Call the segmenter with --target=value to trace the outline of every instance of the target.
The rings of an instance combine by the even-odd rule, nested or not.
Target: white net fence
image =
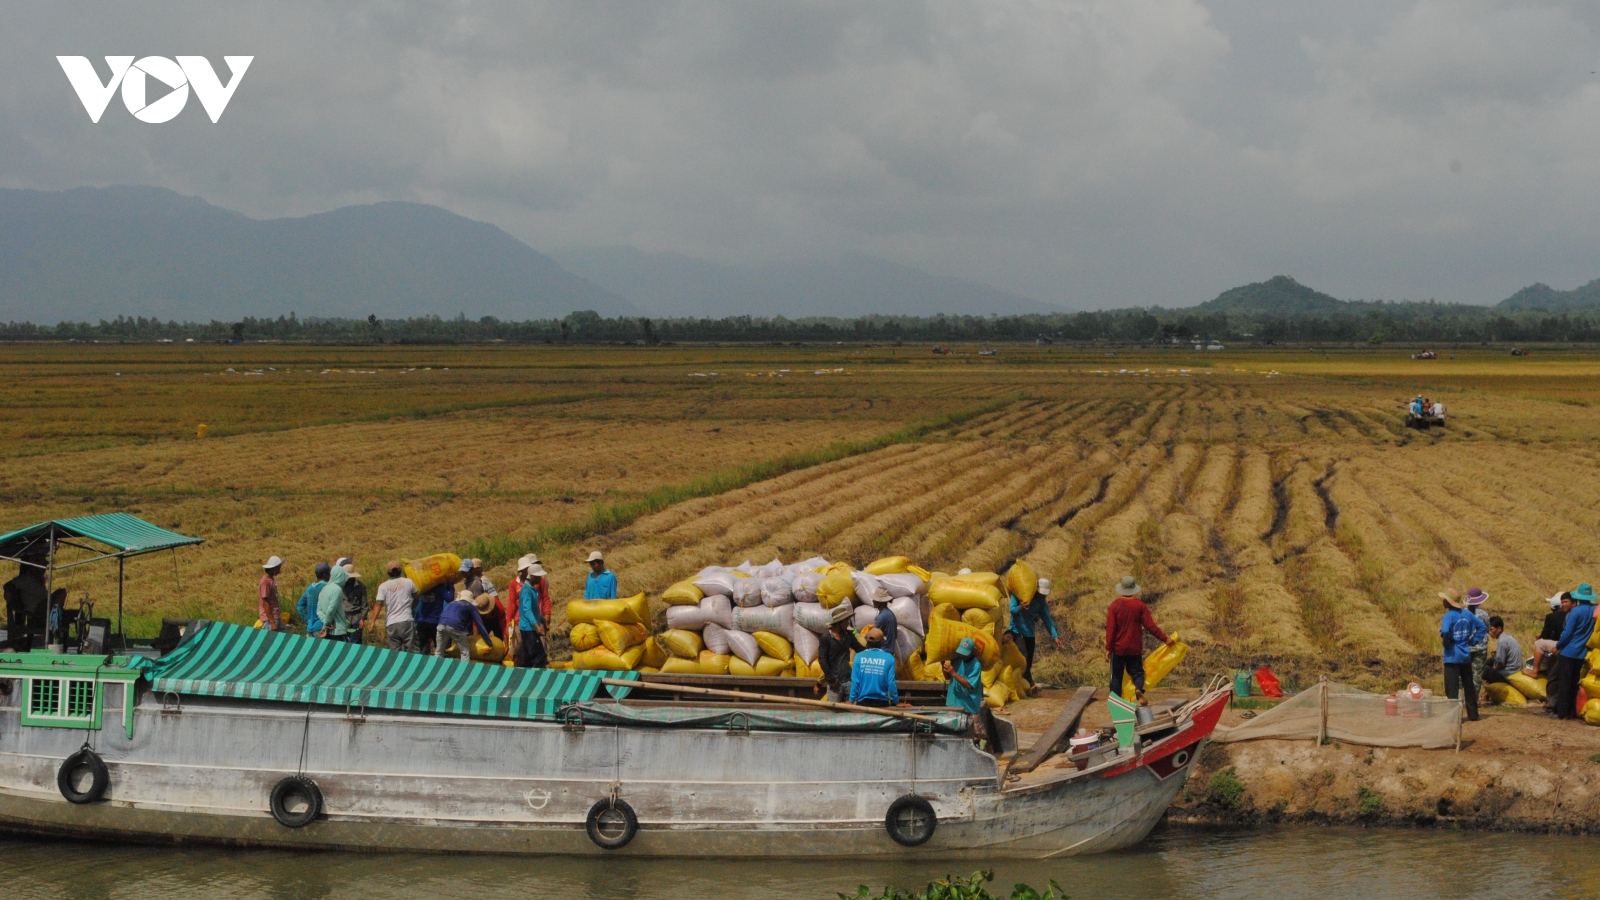
[[[1320,737],[1366,746],[1446,749],[1458,746],[1463,702],[1441,698],[1411,699],[1402,694],[1397,698],[1364,692],[1342,684],[1323,682],[1238,726],[1217,728],[1211,740],[1224,743],[1259,739],[1316,740]]]

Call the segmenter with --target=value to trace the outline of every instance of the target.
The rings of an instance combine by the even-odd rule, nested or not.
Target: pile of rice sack
[[[922,569],[903,556],[881,558],[862,569],[816,557],[787,565],[776,559],[764,565],[712,566],[664,591],[660,599],[667,604],[665,630],[650,635],[648,608],[643,594],[615,601],[573,601],[567,608],[573,652],[572,668],[691,674],[820,678],[820,635],[827,630],[836,606],[852,610],[852,625],[859,630],[873,624],[877,614],[874,602],[885,602],[898,623],[894,648],[898,677],[908,680],[945,681],[942,665],[965,637],[973,637],[981,661],[987,700],[995,708],[1026,695],[1030,687],[1021,676],[1025,663],[1014,644],[998,640],[1004,631],[1008,591],[1027,601],[1037,589],[1037,578],[1025,562],[1014,565],[1003,586],[998,574],[965,572],[954,576]]]

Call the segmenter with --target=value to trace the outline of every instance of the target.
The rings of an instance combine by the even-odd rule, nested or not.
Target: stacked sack
[[[994,573],[963,572],[953,576],[937,572],[931,573],[927,594],[931,605],[923,654],[913,660],[912,675],[919,680],[947,681],[942,664],[954,659],[955,650],[964,638],[973,639],[981,667],[986,703],[995,709],[1027,696],[1032,686],[1022,677],[1027,663],[1015,643],[1002,641],[1008,595],[1015,594],[1023,603],[1030,602],[1037,591],[1038,577],[1026,562],[1017,561],[1007,573],[1002,590],[1000,577]]]
[[[566,616],[572,626],[568,637],[573,650],[570,669],[617,671],[655,671],[666,658],[658,643],[648,632],[649,610],[646,596],[641,593],[625,599],[609,600],[574,600],[567,605]]]

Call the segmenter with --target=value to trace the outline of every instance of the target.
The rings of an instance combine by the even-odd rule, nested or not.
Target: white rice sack
[[[866,628],[874,624],[878,614],[877,610],[871,606],[867,605],[862,605],[855,608],[853,620],[853,627],[858,631]]]
[[[692,631],[699,631],[707,626],[708,620],[706,611],[699,605],[690,606],[686,605],[669,606],[666,611],[666,621],[669,628]]]
[[[911,597],[925,592],[927,585],[925,581],[914,573],[905,573],[876,576],[880,584],[892,597]]]
[[[741,607],[747,607],[758,606],[762,604],[762,579],[752,577],[737,580],[731,595],[734,605]]]
[[[729,653],[729,644],[726,638],[727,630],[715,623],[707,623],[704,628],[702,635],[705,648],[719,655],[725,655]]]
[[[855,589],[855,595],[863,604],[870,604],[881,600],[886,601],[891,598],[879,581],[877,576],[861,571],[852,571],[851,576]]]
[[[734,609],[733,614],[735,628],[741,632],[770,631],[789,639],[794,627],[794,608],[791,604],[780,607],[772,608],[763,606]]]
[[[754,568],[750,562],[747,560],[732,569],[734,571],[745,574],[747,576],[753,573]]]
[[[811,604],[816,603],[816,590],[824,576],[815,572],[806,572],[797,576],[792,583],[792,595],[795,602]]]
[[[791,605],[794,611],[794,623],[797,627],[796,632],[804,630],[820,634],[828,630],[831,623],[831,611],[819,603],[795,603]]]
[[[731,600],[726,595],[706,596],[701,602],[700,608],[706,612],[706,622],[717,624],[724,628],[729,629],[733,628],[733,609]]]
[[[774,559],[767,564],[754,568],[751,573],[753,577],[765,578],[776,577],[782,572],[784,567],[780,559]]]
[[[894,654],[898,661],[906,662],[913,653],[923,645],[923,637],[919,634],[915,633],[906,628],[902,627],[897,629]]]
[[[730,652],[753,667],[761,655],[760,646],[752,635],[739,631],[724,631],[723,635],[727,642]]]
[[[737,582],[748,580],[739,578],[727,570],[719,567],[712,567],[716,570],[708,569],[699,574],[693,579],[693,583],[708,597],[715,595],[728,596],[732,595]]]
[[[791,604],[793,600],[792,588],[789,582],[780,576],[773,576],[763,580],[760,587],[762,603],[769,607],[776,607]]]
[[[820,568],[824,568],[830,565],[830,561],[822,557],[818,556],[794,564],[796,568],[803,572],[812,572]]]
[[[926,632],[917,601],[914,597],[902,597],[889,602],[889,608],[894,615],[900,631],[909,630],[923,636]]]
[[[817,635],[804,627],[796,627],[793,631],[792,643],[795,654],[801,658],[807,665],[814,664],[820,648],[820,641]]]

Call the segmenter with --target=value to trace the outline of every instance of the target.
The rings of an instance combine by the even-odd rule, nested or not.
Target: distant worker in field
[[[602,553],[597,550],[588,554],[587,561],[591,571],[586,580],[584,596],[585,600],[606,599],[618,599],[618,582],[615,574],[606,568]]]
[[[1169,647],[1173,641],[1156,624],[1147,606],[1140,598],[1142,590],[1132,575],[1122,577],[1116,588],[1117,596],[1109,606],[1107,615],[1106,656],[1110,664],[1111,690],[1112,694],[1121,694],[1124,672],[1134,684],[1137,701],[1145,705],[1145,673],[1143,663],[1143,633],[1147,632]]]
[[[1547,599],[1550,609],[1545,618],[1541,631],[1534,643],[1535,652],[1533,662],[1528,672],[1531,677],[1550,676],[1558,651],[1558,643],[1565,625],[1566,618],[1574,603],[1570,592],[1561,592]],[[1554,709],[1547,699],[1546,708]]]
[[[358,645],[364,643],[364,629],[370,608],[367,588],[359,574],[352,574],[346,582],[343,590],[344,594],[343,609],[348,628],[346,635],[347,641]],[[354,558],[344,557],[336,562],[336,566],[348,566],[354,571]]]
[[[820,637],[818,657],[826,690],[825,699],[831,702],[847,702],[851,694],[852,662],[851,653],[867,650],[866,646],[849,627],[852,614],[848,604],[840,603],[831,609],[829,629]]]
[[[283,559],[273,554],[263,566],[264,573],[258,586],[258,612],[263,629],[278,632],[283,630],[284,624],[281,616],[279,590],[275,577],[282,572]]]
[[[33,637],[45,632],[49,601],[48,592],[43,576],[46,558],[31,554],[21,560],[18,574],[6,583],[3,590],[8,620],[8,638],[13,649],[24,652],[32,648]]]
[[[1445,408],[1441,401],[1433,401],[1429,408],[1430,415],[1439,419],[1443,419],[1445,415]]]
[[[1489,637],[1494,641],[1495,649],[1485,668],[1484,675],[1484,685],[1500,682],[1507,682],[1508,677],[1522,671],[1524,660],[1520,645],[1512,636],[1506,633],[1503,619],[1499,616],[1490,616],[1488,630]]]
[[[517,605],[517,643],[515,661],[518,668],[547,668],[549,663],[544,640],[549,623],[543,613],[543,600],[540,589],[545,572],[538,563],[524,556],[524,565],[519,575],[520,584]]]
[[[1438,595],[1444,602],[1445,612],[1441,620],[1440,630],[1446,695],[1449,699],[1462,699],[1468,721],[1478,721],[1478,687],[1474,681],[1471,659],[1471,647],[1487,636],[1487,625],[1466,608],[1466,604],[1451,591],[1443,591]]]
[[[1420,417],[1424,415],[1426,411],[1426,407],[1424,399],[1420,394],[1411,401],[1410,408],[1412,415]]]
[[[856,705],[871,707],[888,707],[897,705],[899,700],[895,676],[895,658],[885,650],[885,636],[877,628],[869,626],[861,633],[867,649],[856,654],[851,668],[849,702]]]
[[[456,598],[446,605],[440,616],[434,652],[435,657],[443,657],[450,651],[465,662],[471,659],[471,641],[475,630],[489,642],[490,633],[475,604],[464,591],[456,594]]]
[[[1010,595],[1010,623],[1008,628],[1026,661],[1023,678],[1032,684],[1031,669],[1035,653],[1037,629],[1042,624],[1058,650],[1064,651],[1065,645],[1059,634],[1048,604],[1048,594],[1052,586],[1047,578],[1039,578],[1036,592],[1031,602],[1024,604],[1014,595]]]
[[[1475,684],[1480,690],[1485,682],[1484,677],[1488,656],[1490,615],[1483,605],[1489,597],[1488,593],[1477,587],[1471,587],[1465,598],[1466,609],[1475,615],[1483,624],[1484,628],[1482,636],[1471,648],[1471,662]]]
[[[1596,594],[1589,583],[1583,583],[1570,593],[1575,604],[1567,616],[1561,637],[1558,642],[1558,655],[1556,671],[1550,682],[1551,687],[1556,688],[1554,703],[1556,717],[1562,719],[1578,718],[1576,702],[1583,661],[1588,652],[1587,644],[1595,626],[1595,608]]]
[[[314,581],[306,587],[297,602],[297,613],[306,626],[308,637],[324,637],[325,627],[317,611],[318,599],[323,588],[327,585],[331,570],[330,565],[326,562],[318,562],[314,568]]]
[[[386,642],[389,649],[414,653],[418,650],[415,616],[415,606],[421,601],[415,582],[404,575],[404,568],[399,559],[389,561],[386,571],[389,578],[380,584],[377,590],[373,612],[374,621],[381,616],[385,622]]]
[[[349,625],[344,612],[344,587],[354,573],[353,565],[332,566],[327,584],[322,588],[317,597],[316,612],[324,627],[324,637],[331,640],[343,642],[347,640]]]

